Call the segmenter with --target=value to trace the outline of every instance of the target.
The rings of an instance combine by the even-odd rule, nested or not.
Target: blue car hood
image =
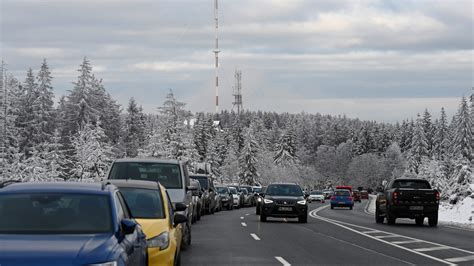
[[[92,234],[88,235],[0,235],[0,265],[81,265],[95,263],[106,262],[111,252],[116,245],[115,238],[110,234]]]

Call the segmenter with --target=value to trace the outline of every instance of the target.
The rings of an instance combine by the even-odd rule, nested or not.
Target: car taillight
[[[398,191],[397,193],[396,191],[392,193],[392,198],[394,202],[397,202],[398,200]]]
[[[354,199],[351,197],[347,198],[351,201]]]
[[[336,198],[337,197],[333,196],[332,195],[331,200],[335,200]]]
[[[440,194],[437,190],[435,193],[436,200],[439,201],[440,199]]]

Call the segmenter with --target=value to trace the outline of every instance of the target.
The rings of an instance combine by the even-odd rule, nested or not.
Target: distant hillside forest
[[[92,65],[85,57],[78,71],[78,76],[67,95],[55,101],[52,84],[53,76],[45,59],[38,71],[26,70],[26,77],[15,77],[9,74],[2,75],[2,86],[0,90],[0,146],[0,175],[2,179],[40,180],[85,179],[98,179],[104,176],[112,159],[124,157],[151,157],[177,159],[188,161],[192,172],[197,162],[208,162],[211,166],[212,175],[220,182],[236,182],[248,184],[265,184],[276,181],[294,181],[309,189],[344,184],[373,189],[379,187],[382,181],[403,176],[413,176],[427,179],[442,192],[443,198],[454,200],[469,194],[469,184],[473,183],[474,143],[474,96],[461,98],[458,110],[454,117],[449,119],[442,108],[438,119],[433,119],[429,110],[425,110],[412,119],[395,124],[362,121],[341,116],[302,113],[296,114],[253,111],[246,111],[238,115],[234,112],[224,111],[218,114],[193,113],[186,109],[186,104],[179,101],[170,89],[162,106],[157,106],[158,114],[146,114],[132,97],[127,106],[122,108],[107,91],[100,78],[94,75]]]

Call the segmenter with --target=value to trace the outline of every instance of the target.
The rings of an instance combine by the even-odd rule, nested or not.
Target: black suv
[[[263,199],[261,203],[260,221],[265,223],[268,217],[297,218],[300,223],[307,223],[308,205],[304,197],[301,187],[295,184],[285,183],[275,183],[269,185],[263,195]]]
[[[214,214],[220,205],[220,202],[217,201],[218,197],[219,198],[215,188],[211,177],[206,175],[200,174],[190,175],[191,178],[196,180],[200,182],[201,187],[203,191],[202,195],[204,200],[204,204],[203,209],[206,214]]]

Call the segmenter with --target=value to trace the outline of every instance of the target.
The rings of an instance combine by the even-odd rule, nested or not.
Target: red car
[[[362,191],[360,192],[361,194],[361,199],[368,199],[369,197],[369,193],[366,191]]]
[[[356,201],[361,202],[361,192],[357,190],[354,190],[352,193],[353,198],[354,202]]]

